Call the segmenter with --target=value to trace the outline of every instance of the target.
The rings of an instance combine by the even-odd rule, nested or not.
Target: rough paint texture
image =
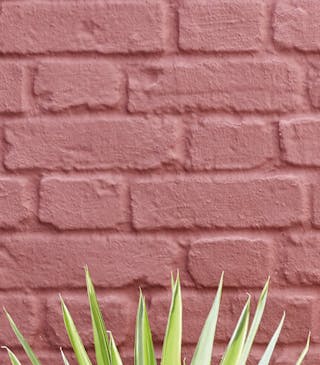
[[[60,365],[59,346],[72,358],[61,320],[58,293],[62,293],[70,307],[89,351],[93,351],[83,271],[84,264],[89,264],[109,327],[113,331],[127,364],[132,365],[134,322],[140,285],[146,294],[158,357],[169,305],[170,272],[180,269],[185,303],[184,354],[189,361],[214,294],[221,272],[225,271],[225,290],[218,329],[215,364],[235,325],[249,290],[255,302],[266,277],[271,274],[271,292],[265,319],[249,365],[255,364],[275,328],[283,310],[287,310],[287,319],[273,365],[292,365],[303,344],[309,328],[313,331],[313,345],[306,365],[319,365],[320,323],[320,17],[320,1],[313,0],[2,0],[0,6],[0,234],[0,307],[5,306],[13,315],[45,364]],[[0,345],[8,344],[26,361],[4,318],[0,315]],[[0,352],[0,364],[9,364],[5,354]]]

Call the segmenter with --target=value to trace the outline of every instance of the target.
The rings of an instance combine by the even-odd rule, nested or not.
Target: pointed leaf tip
[[[300,355],[298,361],[297,359],[296,365],[301,365],[309,350],[310,343],[311,337],[311,332],[309,331],[306,344],[303,350]]]
[[[13,331],[16,337],[19,341],[32,364],[33,365],[40,365],[40,362],[31,348],[29,344],[24,337],[15,323],[13,319],[7,311],[5,311],[6,315],[6,316]],[[11,360],[11,362],[13,357],[15,357],[15,355],[9,350],[9,355]],[[16,358],[15,358],[15,364],[17,360]]]
[[[251,296],[249,295],[236,326],[223,357],[219,365],[240,365],[240,360],[241,356],[244,346],[247,334],[249,321]]]
[[[283,315],[276,330],[275,331],[265,351],[258,364],[259,365],[269,365],[269,363],[273,353],[275,347],[281,332],[283,324],[285,319],[286,314],[287,313],[283,312]]]
[[[216,329],[222,292],[223,282],[223,272],[220,279],[218,290],[212,306],[203,328],[194,354],[190,365],[210,365],[211,363],[212,353],[214,340]]]
[[[167,324],[166,332],[163,344],[162,354],[161,365],[181,365],[181,353],[182,331],[182,308],[181,289],[179,275],[174,283],[172,275],[172,295],[171,302]]]

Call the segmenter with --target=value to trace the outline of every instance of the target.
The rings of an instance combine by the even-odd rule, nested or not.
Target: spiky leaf
[[[63,316],[64,321],[66,330],[70,340],[72,347],[77,359],[79,365],[92,365],[82,342],[70,313],[62,298],[63,297],[60,297]]]
[[[268,365],[272,356],[273,352],[277,342],[282,329],[283,324],[285,319],[285,312],[278,326],[269,343],[261,359],[258,364],[259,365]]]
[[[88,298],[89,299],[91,316],[93,331],[95,352],[97,363],[97,365],[111,365],[110,351],[109,346],[109,341],[107,335],[107,331],[98,302],[93,283],[91,279],[90,274],[87,268],[85,270],[86,275],[86,279]]]
[[[7,347],[6,346],[2,346],[2,348],[6,349],[8,353],[8,355],[12,365],[21,365],[20,361],[18,359],[14,353]]]
[[[134,364],[137,365],[156,365],[156,361],[152,339],[152,336],[148,317],[145,300],[140,290],[140,296],[138,308],[137,312],[136,325],[135,343]]]
[[[182,308],[181,289],[180,285],[179,272],[177,276],[175,283],[172,279],[172,297],[168,320],[164,342],[163,346],[162,355],[161,365],[181,365],[181,353],[182,331]]]
[[[16,325],[9,313],[4,309],[6,316],[9,321],[11,327],[15,334],[17,338],[21,344],[25,352],[33,365],[41,365],[40,362],[31,348],[29,344],[24,337]]]
[[[211,365],[211,360],[214,340],[219,311],[220,304],[222,292],[223,282],[223,274],[222,274],[216,296],[211,309],[201,333],[200,338],[191,362],[191,365]]]
[[[250,297],[249,297],[244,307],[239,319],[236,327],[228,345],[222,360],[220,364],[223,365],[239,365],[240,363],[241,354],[243,350],[244,345],[247,333],[250,313]]]
[[[245,342],[244,348],[242,352],[240,360],[240,364],[241,364],[245,365],[250,353],[256,334],[260,325],[261,320],[263,315],[266,303],[268,292],[270,278],[269,277],[262,291],[258,301],[257,306],[253,320],[247,338]]]
[[[113,336],[111,332],[109,332],[110,344],[111,360],[111,364],[114,365],[123,365],[121,360],[120,355],[115,343]]]
[[[299,357],[298,362],[297,360],[296,365],[301,365],[304,359],[308,352],[310,343],[311,333],[309,333],[307,340],[307,342],[305,347]]]
[[[63,360],[64,365],[70,365],[70,364],[65,355],[62,349],[60,348],[61,355]]]

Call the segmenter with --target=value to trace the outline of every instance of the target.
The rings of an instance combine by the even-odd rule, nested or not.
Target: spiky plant
[[[251,325],[249,327],[250,307],[250,296],[245,304],[232,336],[221,360],[220,365],[245,365],[247,361],[264,312],[268,291],[269,283],[268,279],[261,293]],[[96,365],[123,365],[112,334],[106,328],[98,302],[94,287],[88,269],[86,269],[86,282],[92,322],[94,347],[95,349]],[[182,303],[179,273],[176,278],[171,280],[172,298],[162,352],[161,365],[181,365],[182,323]],[[144,295],[140,292],[140,296],[136,321],[134,357],[135,365],[157,365]],[[190,365],[211,365],[214,340],[223,286],[223,275],[222,275],[213,304],[203,328]],[[67,306],[61,297],[61,303],[64,322],[78,365],[93,365],[86,351]],[[14,332],[27,355],[33,365],[42,365],[6,310],[5,312],[7,317]],[[268,365],[280,334],[285,318],[284,313],[280,322],[258,364],[259,365]],[[310,337],[309,333],[307,343],[295,365],[301,365],[309,349]],[[9,348],[6,347],[12,365],[22,365],[17,357]],[[70,364],[61,349],[62,358],[64,365]]]

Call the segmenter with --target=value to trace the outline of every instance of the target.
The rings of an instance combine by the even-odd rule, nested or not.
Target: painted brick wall
[[[216,350],[219,355],[232,330],[249,290],[256,297],[268,275],[272,276],[271,294],[263,328],[257,339],[256,356],[264,347],[286,307],[287,317],[275,365],[290,364],[304,342],[309,328],[313,330],[314,345],[309,358],[310,365],[319,363],[314,354],[320,342],[320,186],[320,4],[318,0],[141,0],[69,1],[3,0],[0,6],[0,122],[1,138],[0,159],[0,301],[12,314],[46,364],[61,364],[58,353],[59,346],[69,349],[61,320],[58,296],[60,291],[70,306],[88,347],[92,349],[82,267],[88,263],[98,290],[107,320],[127,361],[130,365],[139,284],[147,296],[154,336],[160,350],[169,301],[169,271],[180,269],[184,288],[185,316],[184,353],[189,358],[210,305],[221,271],[225,270],[226,288],[222,306]],[[0,321],[0,343],[19,348],[2,315]],[[4,353],[0,362],[7,364]]]

